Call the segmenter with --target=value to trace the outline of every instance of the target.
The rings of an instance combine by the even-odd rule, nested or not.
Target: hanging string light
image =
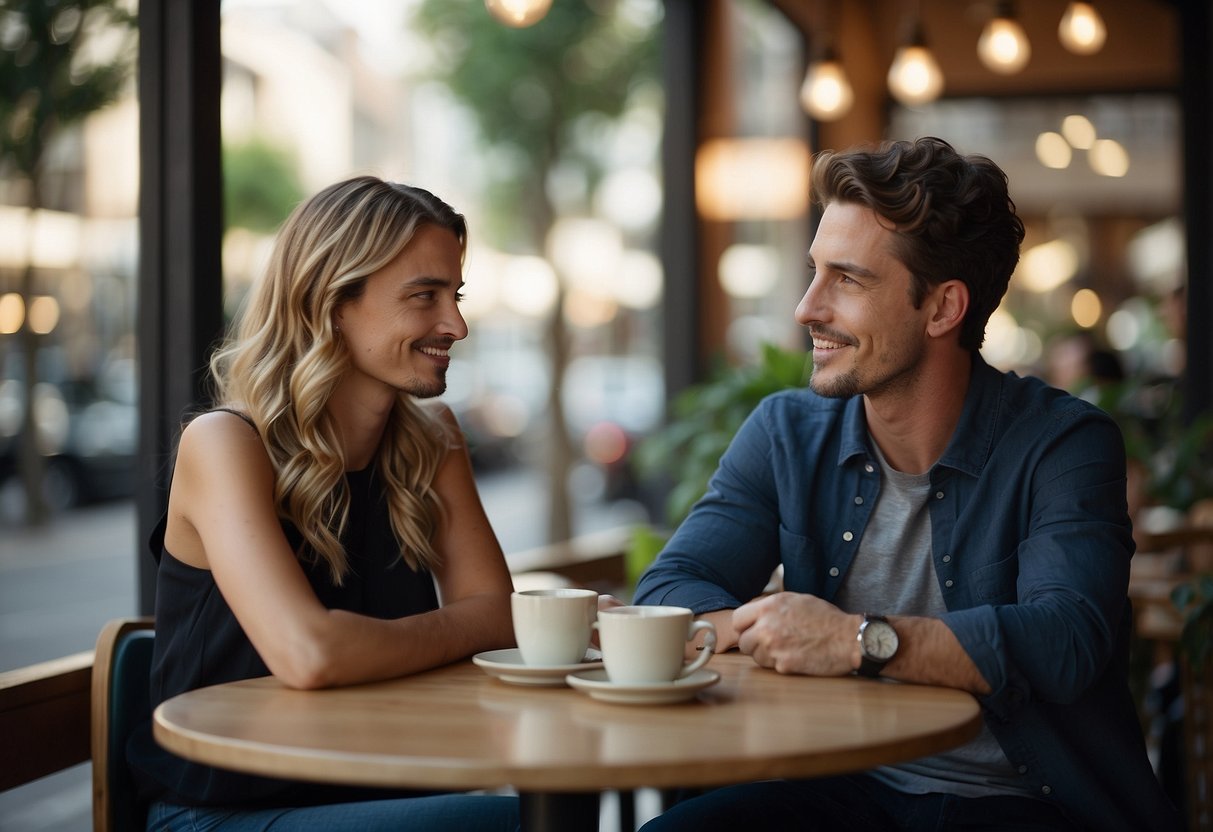
[[[1024,30],[1015,17],[1014,4],[1009,0],[998,0],[995,16],[988,22],[979,39],[978,46],[978,54],[983,63],[991,70],[1000,74],[1013,74],[1022,70],[1029,61],[1031,53],[1030,44]]]
[[[489,12],[500,22],[510,27],[521,28],[530,26],[541,20],[548,13],[553,0],[485,0],[485,5]]]
[[[1064,47],[1075,54],[1090,55],[1097,53],[1103,46],[1106,38],[1106,28],[1103,20],[1091,2],[1074,1],[1069,4],[1061,20],[1058,30],[1059,38]]]
[[[927,48],[919,15],[914,16],[910,30],[910,36],[897,51],[887,77],[890,92],[900,102],[908,106],[919,106],[935,101],[941,94],[944,87],[943,74],[932,52]]]

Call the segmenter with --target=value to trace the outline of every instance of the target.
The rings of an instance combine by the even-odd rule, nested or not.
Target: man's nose
[[[804,325],[817,321],[823,320],[825,316],[824,307],[820,294],[819,280],[815,277],[810,283],[795,310],[795,319],[799,324]]]

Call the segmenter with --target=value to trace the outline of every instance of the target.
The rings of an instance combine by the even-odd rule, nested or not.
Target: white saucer
[[[571,673],[601,667],[601,653],[592,647],[587,651],[584,662],[567,665],[536,667],[523,664],[520,652],[517,648],[509,648],[478,653],[472,657],[473,663],[480,667],[489,674],[507,683],[534,686],[564,686],[566,677]]]
[[[624,704],[667,704],[685,701],[695,697],[700,691],[720,681],[720,674],[714,670],[701,669],[684,678],[665,683],[641,683],[619,684],[611,683],[604,668],[579,671],[568,675],[567,682],[570,686],[600,701]]]

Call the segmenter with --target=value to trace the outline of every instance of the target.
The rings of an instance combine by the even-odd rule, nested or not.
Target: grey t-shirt
[[[932,557],[932,536],[928,505],[931,491],[930,474],[905,474],[892,468],[869,437],[881,470],[881,491],[853,561],[834,600],[846,612],[937,617],[946,611]],[[1005,794],[1031,797],[988,728],[984,726],[977,738],[958,749],[894,766],[878,768],[871,774],[893,788],[908,793],[939,792],[971,797]]]

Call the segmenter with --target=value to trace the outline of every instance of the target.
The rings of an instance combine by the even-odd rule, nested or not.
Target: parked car
[[[84,381],[39,382],[35,387],[35,417],[43,460],[43,498],[51,511],[60,511],[91,502],[132,496],[136,487],[138,420],[133,361],[113,362],[95,379]],[[26,386],[23,380],[9,376],[0,382],[0,513],[8,517],[22,515],[26,499],[20,472],[19,452]]]

